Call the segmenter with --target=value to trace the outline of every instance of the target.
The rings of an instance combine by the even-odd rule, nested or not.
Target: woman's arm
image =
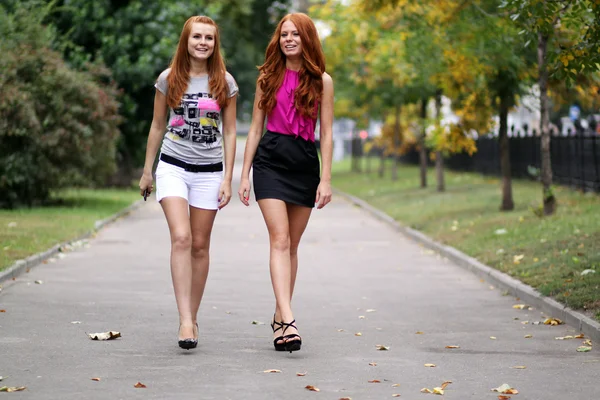
[[[231,198],[231,186],[236,150],[236,123],[237,95],[235,95],[228,99],[228,103],[223,109],[223,141],[225,168],[225,174],[219,192],[219,209],[225,207],[229,202]]]
[[[146,189],[150,194],[153,189],[153,177],[152,170],[157,152],[161,143],[166,128],[167,112],[168,109],[165,95],[157,89],[155,93],[153,118],[147,141],[144,167],[142,176],[139,185],[141,194],[143,195]]]
[[[230,183],[231,183],[232,179],[234,163],[236,151],[236,133],[237,131],[236,122],[237,94],[229,99],[227,104],[223,110],[223,145],[224,149],[225,171],[224,179]]]
[[[260,109],[258,105],[262,97],[263,93],[257,82],[253,107],[252,120],[245,147],[244,158],[239,192],[238,192],[240,199],[245,205],[249,205],[248,201],[250,194],[250,186],[249,179],[250,169],[260,140],[262,136],[265,119],[265,114],[264,110]]]
[[[331,172],[333,145],[332,136],[333,115],[334,105],[334,91],[332,78],[327,73],[323,73],[323,90],[320,111],[320,147],[322,167],[321,168],[321,182],[318,189],[316,201],[318,209],[322,208],[331,201]]]

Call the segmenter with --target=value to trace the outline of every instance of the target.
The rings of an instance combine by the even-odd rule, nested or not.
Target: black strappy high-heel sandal
[[[299,334],[293,334],[285,335],[286,330],[291,327],[297,330],[297,327],[293,324],[296,322],[295,319],[289,323],[282,322],[281,324],[283,328],[283,338],[285,341],[285,350],[290,352],[297,351],[301,349],[302,342],[301,338]],[[288,340],[296,338],[296,340]]]
[[[279,336],[273,340],[273,344],[276,351],[285,351],[285,342],[278,343],[279,341],[283,341],[283,336]],[[275,315],[274,314],[273,321],[271,324],[271,328],[273,329],[273,333],[274,333],[283,328],[283,324],[281,322],[277,322],[275,319]],[[279,326],[276,329],[275,326]]]
[[[196,348],[198,343],[198,340],[194,338],[186,338],[182,340],[178,340],[178,344],[180,348],[185,349],[187,350]],[[196,324],[196,328],[198,329],[198,324]]]

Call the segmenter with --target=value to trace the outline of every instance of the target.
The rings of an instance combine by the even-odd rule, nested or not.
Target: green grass
[[[95,190],[85,189],[59,191],[54,195],[50,206],[18,209],[14,210],[0,210],[0,271],[10,266],[16,261],[45,250],[57,244],[74,239],[93,229],[96,221],[104,219],[133,203],[140,198],[138,190],[126,190],[100,189]]]
[[[431,168],[428,174],[428,188],[421,189],[418,166],[399,165],[398,180],[391,181],[391,164],[387,164],[384,178],[375,173],[380,161],[372,159],[372,173],[351,173],[349,159],[333,164],[332,185],[338,189],[361,198],[391,216],[404,225],[420,230],[436,240],[454,247],[490,266],[506,273],[538,289],[542,293],[600,320],[600,196],[589,193],[585,194],[558,186],[555,191],[559,204],[556,215],[539,219],[531,209],[541,204],[542,192],[540,183],[527,180],[513,180],[515,211],[500,212],[501,192],[499,179],[472,173],[458,173],[446,171],[446,193],[436,192],[435,171]],[[595,269],[596,273],[581,275],[585,269]],[[506,229],[506,234],[496,234],[499,229]]]

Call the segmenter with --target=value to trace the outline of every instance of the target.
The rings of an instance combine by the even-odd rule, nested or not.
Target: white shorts
[[[186,199],[190,206],[203,209],[214,210],[218,209],[218,198],[220,186],[223,178],[223,172],[189,172],[180,167],[167,163],[163,161],[159,161],[156,171],[156,197],[158,202],[167,197],[178,197]]]

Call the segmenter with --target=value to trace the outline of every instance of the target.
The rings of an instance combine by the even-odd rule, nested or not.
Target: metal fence
[[[551,139],[551,160],[553,175],[553,182],[559,184],[586,191],[600,192],[600,136],[588,136],[578,135],[563,137],[554,135]],[[495,137],[482,137],[477,140],[477,152],[471,156],[465,153],[451,155],[445,158],[445,165],[450,169],[461,171],[477,172],[488,175],[501,176],[499,146],[499,140]],[[513,177],[519,178],[532,177],[541,169],[541,156],[540,137],[510,137],[511,172]],[[419,160],[417,151],[413,150],[401,157],[401,161],[413,164],[418,164]],[[375,149],[370,155],[378,153]]]

